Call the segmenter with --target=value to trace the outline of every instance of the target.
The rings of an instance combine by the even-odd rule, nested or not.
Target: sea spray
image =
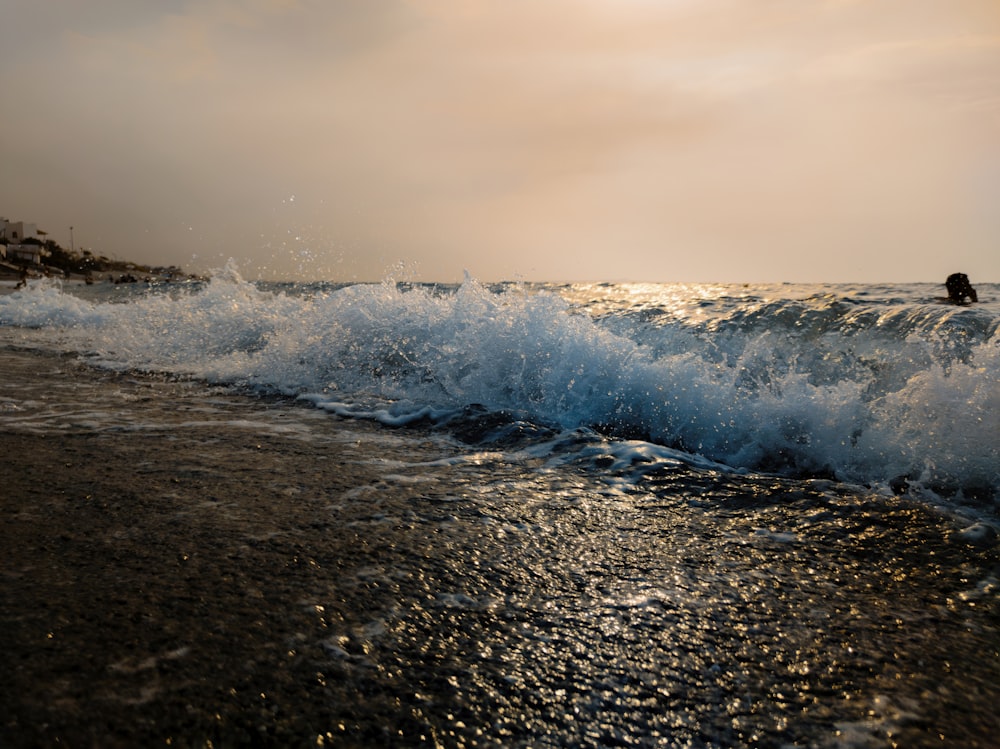
[[[800,476],[821,476],[885,486],[899,477],[947,495],[995,496],[1000,483],[1000,409],[998,311],[995,302],[966,308],[935,304],[927,286],[757,286],[697,288],[671,286],[506,284],[487,286],[470,279],[459,285],[401,284],[248,284],[232,264],[207,282],[117,296],[109,289],[90,290],[88,302],[54,284],[36,283],[0,298],[0,324],[58,332],[61,344],[101,366],[163,372],[265,391],[304,396],[341,414],[381,414],[386,424],[449,419],[473,406],[488,413],[503,413],[556,430],[592,429],[617,439],[637,439],[688,452],[731,467]],[[987,284],[980,295],[985,302],[993,296]]]

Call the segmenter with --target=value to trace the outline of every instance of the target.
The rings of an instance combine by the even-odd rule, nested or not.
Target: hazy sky
[[[234,256],[246,276],[379,280],[386,276],[451,282],[467,270],[480,279],[704,281],[942,281],[951,270],[965,270],[974,281],[1000,281],[1000,3],[995,0],[90,0],[6,0],[0,29],[0,217],[35,222],[61,245],[91,248],[97,253],[203,270]]]

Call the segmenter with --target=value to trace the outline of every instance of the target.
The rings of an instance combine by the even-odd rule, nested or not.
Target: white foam
[[[640,306],[623,292],[591,305],[601,316],[584,315],[579,290],[562,294],[516,287],[498,294],[471,280],[447,293],[427,288],[402,289],[394,283],[365,284],[298,294],[264,291],[246,283],[231,266],[207,284],[171,294],[134,295],[125,303],[90,303],[64,293],[55,284],[38,282],[0,298],[0,323],[59,331],[60,345],[88,352],[104,366],[164,371],[298,395],[339,417],[369,419],[394,427],[439,420],[471,404],[517,413],[565,429],[594,426],[646,439],[621,444],[612,455],[617,464],[676,460],[703,461],[704,466],[830,473],[842,480],[876,483],[907,474],[914,485],[1000,486],[1000,349],[994,339],[1000,316],[988,305],[973,309],[868,300],[863,304],[829,294],[812,298],[786,291],[789,299],[742,296],[690,298],[685,302],[665,293],[658,307],[652,290]]]

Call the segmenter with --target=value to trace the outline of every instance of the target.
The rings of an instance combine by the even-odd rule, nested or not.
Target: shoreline
[[[182,279],[169,281],[160,279],[149,281],[141,279],[130,281],[116,281],[115,276],[121,274],[103,274],[99,277],[95,276],[89,283],[84,277],[72,277],[68,279],[57,276],[45,277],[67,288],[84,288],[118,286],[126,288],[133,287],[172,286],[182,287],[186,284],[204,280],[193,276]],[[20,288],[20,280],[15,277],[0,278],[0,295],[10,294]],[[29,280],[40,280],[37,278],[29,278]]]
[[[130,283],[180,283],[205,279],[201,276],[180,272],[176,277],[137,268],[128,268],[96,270],[86,273],[72,272],[67,275],[65,271],[55,267],[42,265],[38,266],[23,266],[0,260],[0,288],[17,285],[20,281],[23,273],[27,272],[29,281],[46,278],[74,285],[86,285],[90,278],[90,284],[97,284],[109,282]]]
[[[526,475],[522,466],[485,454],[466,465],[444,462],[443,444],[422,433],[342,420],[290,400],[242,396],[198,383],[88,369],[73,358],[0,346],[0,452],[5,455],[0,500],[0,629],[8,636],[0,653],[0,744],[6,747],[66,746],[484,746],[688,742],[696,745],[886,746],[991,746],[1000,729],[995,707],[1000,673],[997,545],[974,547],[957,542],[947,519],[916,503],[766,477],[665,472],[631,496],[598,496],[582,476]],[[795,528],[795,541],[767,528]]]
[[[0,615],[6,643],[0,658],[0,745],[177,746],[312,743],[351,716],[321,678],[331,659],[320,646],[325,629],[315,608],[330,597],[330,575],[352,577],[352,570],[374,563],[368,541],[353,532],[334,533],[326,507],[341,494],[380,477],[338,436],[320,437],[324,456],[276,426],[269,435],[245,426],[269,407],[259,400],[220,393],[212,397],[216,412],[206,415],[196,400],[185,404],[187,384],[92,371],[62,357],[0,350],[0,374],[6,383],[32,381],[28,399],[68,386],[82,389],[95,408],[116,406],[123,426],[94,429],[83,423],[50,433],[0,431],[0,452],[10,457],[4,469],[0,553],[4,584]],[[341,627],[364,627],[360,604],[335,613]],[[304,417],[330,433],[331,418],[302,407]],[[376,723],[365,725],[360,743],[385,739]],[[356,507],[352,513],[366,516],[371,508]],[[350,522],[352,508],[346,508],[341,521]],[[0,403],[12,392],[0,386]]]

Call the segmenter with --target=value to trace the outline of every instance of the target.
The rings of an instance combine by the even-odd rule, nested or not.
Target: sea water
[[[0,298],[0,325],[18,329],[23,340],[76,352],[95,366],[160,372],[259,391],[294,395],[339,416],[376,420],[387,425],[434,424],[518,448],[516,434],[538,442],[542,435],[590,434],[614,441],[615,450],[719,464],[732,472],[761,471],[785,476],[829,478],[887,490],[891,487],[994,510],[1000,479],[1000,287],[980,283],[980,304],[960,306],[939,303],[940,288],[932,284],[880,285],[482,284],[468,278],[463,284],[248,284],[231,266],[204,284],[63,286],[41,282]]]
[[[275,395],[296,406],[228,419],[226,429],[288,435],[322,454],[352,445],[381,475],[329,503],[322,525],[342,523],[376,551],[329,583],[334,590],[364,589],[367,606],[353,626],[327,630],[331,600],[304,601],[323,623],[309,641],[339,676],[329,699],[345,705],[348,740],[413,743],[478,746],[923,746],[947,741],[988,747],[999,731],[995,709],[1000,662],[1000,569],[996,539],[1000,485],[1000,285],[978,283],[979,305],[945,305],[935,284],[877,285],[484,284],[469,278],[460,284],[249,283],[231,265],[203,284],[67,286],[41,281],[0,297],[0,334],[6,349],[51,351],[105,371],[163,376],[184,385],[185,415],[167,428],[190,428],[192,401],[212,413],[221,387],[228,397]],[[111,401],[63,393],[57,407],[9,388],[0,392],[0,427],[45,433],[147,429],[140,411],[119,412]],[[368,709],[393,728],[366,726],[356,716]]]

